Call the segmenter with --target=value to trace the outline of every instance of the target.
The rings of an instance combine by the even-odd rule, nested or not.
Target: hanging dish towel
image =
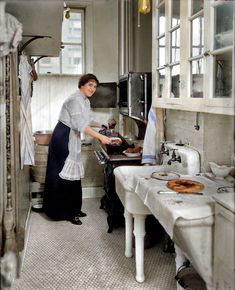
[[[31,85],[32,79],[31,74],[32,68],[28,61],[27,57],[23,53],[20,57],[19,71],[20,85],[21,90],[20,109],[20,142],[21,164],[21,168],[22,170],[24,165],[34,165],[34,143],[32,130],[31,107]]]
[[[153,108],[151,107],[148,114],[148,121],[145,136],[143,146],[142,160],[141,163],[144,164],[156,164],[157,162],[156,146],[157,128],[157,117],[155,112]]]

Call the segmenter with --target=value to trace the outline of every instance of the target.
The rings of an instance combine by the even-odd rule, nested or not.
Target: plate
[[[122,141],[121,138],[117,137],[109,137],[111,141],[111,144],[109,145],[113,146],[117,146],[121,145]]]
[[[123,153],[128,157],[136,157],[141,156],[141,152],[131,153],[129,153],[125,151]]]
[[[167,182],[167,187],[175,191],[176,192],[189,194],[192,193],[196,193],[204,189],[204,185],[201,183],[197,181],[189,179],[175,179]]]
[[[168,172],[163,171],[159,172],[153,172],[151,176],[151,177],[156,179],[169,181],[175,179],[179,178],[180,176],[179,174],[172,172]]]

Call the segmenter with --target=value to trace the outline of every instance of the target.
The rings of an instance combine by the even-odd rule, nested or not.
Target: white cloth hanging
[[[156,140],[157,136],[157,117],[155,112],[153,108],[151,107],[148,114],[148,121],[145,135],[144,139],[143,148],[142,159],[141,163],[144,164],[156,164],[157,162],[156,144],[157,144]]]
[[[22,39],[22,35],[23,31],[22,24],[12,15],[8,13],[5,13],[5,8],[4,1],[2,4],[0,1],[0,14],[1,18],[0,23],[0,32],[1,30],[0,39],[0,57],[8,55],[11,52],[15,52],[17,49],[19,43]]]
[[[20,87],[21,91],[20,108],[20,142],[21,164],[21,168],[22,170],[24,165],[34,165],[34,142],[32,129],[31,106],[31,92],[32,88],[31,85],[32,79],[31,74],[32,68],[28,61],[27,57],[23,53],[20,57],[19,69]]]
[[[0,32],[1,30],[0,39],[0,45],[1,45],[7,42],[7,32],[5,18],[5,5],[6,3],[1,1],[0,4]]]

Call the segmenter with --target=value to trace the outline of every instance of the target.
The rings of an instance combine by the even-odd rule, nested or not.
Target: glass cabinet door
[[[226,0],[220,1],[222,0],[218,0],[213,3],[214,9],[214,49],[218,49],[224,47],[231,46],[233,43],[233,22],[234,4],[234,0]]]
[[[213,79],[212,98],[218,99],[219,98],[227,99],[232,98],[234,90],[233,83],[234,69],[232,65],[234,57],[233,45],[234,23],[234,12],[235,4],[233,0],[218,0],[216,1],[212,1],[211,6],[212,11],[213,29],[213,45],[211,53],[212,57],[213,69]]]
[[[179,66],[180,58],[180,0],[172,0],[168,1],[162,0],[164,1],[157,1],[156,10],[156,18],[157,16],[156,26],[157,58],[156,70],[157,72],[157,97],[160,98],[164,97],[167,98],[179,98],[180,94],[180,82],[179,78],[180,74],[180,64]]]
[[[156,26],[156,31],[157,53],[157,62],[156,66],[157,76],[157,98],[161,98],[165,95],[166,83],[166,36],[165,32],[166,26],[166,12],[165,1],[157,1],[157,6],[156,13],[157,17]]]
[[[231,98],[232,96],[232,51],[228,51],[217,55],[214,55],[213,66],[214,64],[214,84],[213,97],[216,98]]]
[[[170,20],[171,18],[169,30],[170,50],[169,48],[170,54],[170,58],[169,62],[170,70],[170,85],[171,89],[170,94],[170,98],[179,98],[180,96],[180,0],[174,0],[170,1],[171,6],[170,9]]]
[[[189,88],[190,92],[189,93],[190,97],[195,98],[203,98],[204,96],[203,91],[204,93],[204,76],[205,72],[204,70],[205,66],[204,59],[204,12],[203,6],[204,2],[203,0],[191,0],[190,5],[191,3],[189,19],[190,35],[190,56],[189,60],[190,74],[190,84]]]

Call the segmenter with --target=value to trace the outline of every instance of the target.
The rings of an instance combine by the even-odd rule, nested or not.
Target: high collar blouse
[[[69,136],[69,141],[68,146],[69,150],[69,154],[66,159],[62,170],[59,174],[60,177],[67,180],[78,180],[84,177],[84,170],[81,158],[81,139],[80,135],[89,125],[92,119],[91,116],[90,106],[90,102],[88,98],[79,90],[71,95],[64,103],[61,110],[59,117],[59,121],[71,128]]]

